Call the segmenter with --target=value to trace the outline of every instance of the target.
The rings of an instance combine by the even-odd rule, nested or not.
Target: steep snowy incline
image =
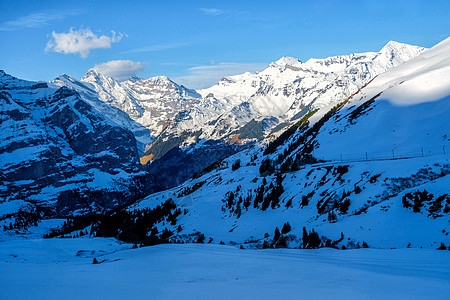
[[[401,156],[408,153],[413,153],[426,155],[439,153],[443,154],[450,149],[450,124],[448,120],[448,114],[450,110],[450,39],[446,39],[421,55],[403,64],[398,67],[380,75],[351,100],[334,118],[336,123],[328,122],[322,129],[316,140],[321,144],[315,151],[316,156],[326,159],[341,154],[351,157],[367,155],[371,156],[382,155]]]
[[[450,95],[450,37],[435,46],[427,52],[397,68],[378,77],[367,89],[378,89],[385,88],[381,98],[387,99],[392,103],[398,105],[412,105],[432,101],[439,100]]]

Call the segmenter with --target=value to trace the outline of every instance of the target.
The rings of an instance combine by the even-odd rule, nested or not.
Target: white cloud
[[[220,15],[225,13],[225,10],[216,8],[200,8],[200,11],[207,15],[214,15],[212,16]]]
[[[3,22],[0,26],[0,31],[11,31],[23,28],[35,28],[42,27],[48,25],[53,21],[62,20],[68,16],[80,14],[79,10],[62,11],[54,10],[49,11],[33,13],[29,15],[18,18],[19,19]]]
[[[130,54],[135,53],[150,52],[159,51],[183,47],[189,45],[186,43],[174,43],[170,44],[160,44],[147,46],[129,50],[120,53],[123,54]]]
[[[51,39],[48,42],[45,49],[46,53],[50,51],[67,54],[79,54],[83,58],[87,57],[92,49],[105,48],[110,48],[112,43],[119,42],[124,35],[119,33],[117,36],[113,30],[111,38],[105,35],[98,36],[92,32],[89,28],[85,29],[75,30],[72,27],[68,33],[57,33],[53,31]]]
[[[266,68],[268,64],[256,63],[238,63],[230,62],[228,63],[221,63],[213,65],[192,67],[188,69],[189,73],[188,75],[173,78],[176,82],[190,88],[196,89],[200,89],[209,87],[215,84],[222,78],[226,76],[230,76],[240,74],[247,72],[253,72],[260,71]]]
[[[94,69],[100,73],[111,77],[119,81],[126,80],[140,72],[144,71],[147,63],[140,62],[136,62],[129,60],[113,60],[108,62],[96,65],[95,65]]]

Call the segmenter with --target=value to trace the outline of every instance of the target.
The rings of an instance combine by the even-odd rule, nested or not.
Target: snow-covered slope
[[[259,73],[249,73],[225,78],[211,88],[198,91],[204,98],[189,110],[179,113],[177,118],[168,123],[164,131],[156,138],[143,155],[143,162],[157,160],[159,165],[165,165],[167,158],[163,156],[176,147],[183,148],[179,160],[183,159],[184,153],[200,153],[189,149],[200,149],[204,140],[218,140],[218,145],[229,142],[239,148],[251,141],[258,140],[270,133],[275,137],[308,113],[315,111],[317,115],[322,115],[332,106],[355,93],[377,75],[414,57],[426,50],[423,48],[390,41],[381,51],[318,59],[311,59],[305,63],[290,57],[284,57],[268,66],[265,70]],[[190,177],[184,171],[174,175],[178,183]],[[208,165],[199,162],[192,169],[200,170]],[[199,141],[200,147],[196,145]]]
[[[330,155],[343,154],[351,156],[364,155],[367,151],[368,155],[389,155],[400,156],[409,152],[418,154],[443,153],[450,150],[450,124],[447,119],[450,108],[450,40],[447,39],[415,59],[411,60],[392,70],[378,76],[373,81],[348,103],[344,110],[335,116],[335,123],[328,123],[322,129],[317,138],[320,145],[316,150],[315,155],[326,157]],[[334,132],[334,128],[338,128],[339,132]],[[333,144],[332,150],[327,145]]]
[[[83,100],[79,93],[74,90],[49,83],[24,81],[6,74],[0,70],[0,211],[1,217],[22,210],[38,210],[38,215],[71,214],[79,208],[87,212],[114,207],[142,194],[137,186],[145,173],[141,168],[135,139],[132,133],[113,122]]]
[[[84,239],[21,240],[0,243],[0,298],[5,299],[99,299],[243,299],[395,299],[447,299],[450,291],[450,257],[447,252],[418,249],[403,249],[393,250],[365,249],[342,251],[331,249],[309,250],[276,249],[255,251],[241,250],[229,246],[209,245],[164,245],[135,249],[126,249],[132,245],[121,245],[111,239]],[[95,257],[101,264],[91,264]]]
[[[268,145],[267,149],[252,148],[241,152],[211,167],[200,176],[176,188],[152,195],[132,206],[130,210],[153,207],[171,198],[185,213],[179,216],[175,225],[162,221],[157,226],[160,233],[165,227],[174,230],[172,241],[194,240],[200,233],[213,242],[237,243],[247,247],[313,247],[314,230],[322,237],[318,243],[338,247],[359,247],[366,243],[371,247],[390,248],[420,247],[437,248],[442,243],[450,245],[450,163],[449,148],[450,124],[447,117],[450,112],[450,38],[413,59],[380,75],[350,98],[344,99],[327,113],[319,113],[302,119],[296,124],[297,131],[290,130]],[[276,226],[282,235],[277,235]]]

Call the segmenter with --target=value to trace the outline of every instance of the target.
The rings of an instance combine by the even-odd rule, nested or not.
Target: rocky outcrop
[[[133,133],[107,119],[84,100],[77,91],[64,87],[53,86],[46,83],[29,82],[17,79],[2,72],[0,76],[0,170],[1,177],[0,194],[0,206],[20,201],[21,205],[30,205],[38,207],[47,215],[66,215],[99,211],[112,208],[129,202],[154,189],[154,183],[140,165],[136,141]]]

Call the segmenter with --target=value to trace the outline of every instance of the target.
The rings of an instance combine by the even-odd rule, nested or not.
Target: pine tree
[[[283,225],[281,233],[284,234],[285,234],[291,231],[291,224],[290,226],[289,222],[287,222]]]
[[[421,205],[422,207],[422,202],[418,194],[416,193],[414,196],[413,212],[419,213],[420,211]]]
[[[331,210],[328,214],[328,217],[327,218],[330,223],[333,223],[337,221],[337,217],[335,213],[332,211]]]
[[[235,161],[232,166],[232,171],[234,171],[240,168],[240,161],[239,159]]]
[[[309,243],[309,247],[313,249],[319,248],[321,243],[320,237],[319,237],[318,233],[313,230],[315,229],[313,229],[308,236]]]
[[[277,243],[276,244],[276,248],[287,248],[287,238],[285,236],[281,235]]]
[[[307,231],[305,227],[303,227],[303,234],[302,241],[304,250],[307,246],[309,242],[309,236]]]
[[[238,202],[237,207],[235,211],[235,215],[236,213],[237,218],[240,218],[241,214],[241,207],[239,203]]]
[[[441,244],[439,248],[436,249],[438,250],[446,250],[447,248],[443,242],[441,242]]]
[[[274,237],[273,241],[275,242],[279,240],[280,236],[280,229],[279,231],[278,227],[276,227],[274,233]]]
[[[344,200],[340,203],[339,204],[339,210],[340,210],[342,214],[347,214],[350,204],[350,200],[348,198]]]
[[[204,241],[205,237],[203,233],[199,235],[197,241],[197,243],[204,243]]]
[[[302,197],[301,206],[303,207],[308,205],[309,204],[309,200],[307,196],[303,195]]]

